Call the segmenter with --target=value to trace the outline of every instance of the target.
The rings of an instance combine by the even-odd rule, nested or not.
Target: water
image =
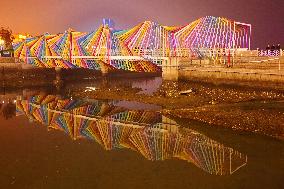
[[[163,107],[153,105],[134,102],[113,100],[77,99],[66,94],[58,94],[39,90],[18,91],[14,94],[9,93],[2,96],[0,123],[0,147],[1,151],[0,162],[0,178],[1,188],[283,188],[283,157],[284,149],[281,141],[267,137],[259,136],[252,134],[237,134],[228,130],[213,128],[207,125],[187,120],[175,120],[159,113]],[[155,87],[145,88],[141,91],[151,92],[156,91]]]
[[[151,95],[158,91],[159,88],[162,84],[162,78],[159,76],[156,77],[152,77],[148,78],[143,77],[141,78],[128,78],[118,77],[110,78],[98,79],[94,81],[87,81],[75,83],[68,83],[68,87],[66,88],[74,88],[78,87],[83,89],[84,87],[86,91],[90,91],[95,90],[100,88],[121,89],[135,89],[137,90],[137,94],[140,94]]]

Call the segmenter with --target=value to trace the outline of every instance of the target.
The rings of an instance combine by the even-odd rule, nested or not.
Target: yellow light
[[[4,40],[0,38],[0,45],[2,45],[6,42]]]
[[[19,34],[19,39],[26,39],[26,36]]]

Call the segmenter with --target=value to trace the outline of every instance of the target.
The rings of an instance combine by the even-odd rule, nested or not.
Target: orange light
[[[24,35],[19,34],[19,39],[26,39],[26,36]]]
[[[0,38],[0,45],[4,45],[5,41],[4,40]]]

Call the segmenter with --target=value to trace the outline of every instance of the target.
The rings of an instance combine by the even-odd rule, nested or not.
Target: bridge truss
[[[146,21],[137,25],[130,29],[117,31],[111,29],[106,25],[101,25],[96,31],[88,32],[78,32],[70,29],[64,32],[56,35],[48,34],[26,39],[25,41],[14,44],[15,56],[28,64],[40,67],[45,67],[50,68],[54,67],[71,68],[86,68],[100,70],[104,67],[111,69],[116,69],[140,72],[155,72],[159,71],[163,61],[170,57],[200,57],[205,56],[213,49],[250,48],[251,27],[250,25],[237,22],[225,18],[208,16],[199,19],[185,26],[179,27],[172,27],[164,26],[150,21]]]

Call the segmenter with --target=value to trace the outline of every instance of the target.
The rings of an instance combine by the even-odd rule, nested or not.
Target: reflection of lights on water
[[[31,118],[27,119],[29,120],[29,123],[33,123],[35,121]]]
[[[47,125],[53,125],[57,124],[56,127],[47,127],[53,129],[68,128],[67,133],[75,140],[78,138],[85,138],[85,135],[81,135],[81,131],[87,131],[95,129],[112,131],[106,135],[99,132],[98,139],[105,149],[110,150],[118,148],[125,148],[125,143],[114,139],[118,137],[128,142],[126,146],[134,146],[138,153],[140,153],[149,160],[155,161],[175,158],[192,162],[198,167],[211,174],[220,175],[231,174],[247,164],[247,156],[231,148],[225,146],[215,141],[196,131],[186,128],[181,128],[175,121],[156,113],[151,111],[145,111],[132,109],[128,110],[115,108],[122,106],[113,105],[106,103],[87,103],[89,108],[85,109],[86,103],[79,105],[75,108],[58,99],[55,95],[49,103],[55,103],[60,106],[49,106],[46,109],[46,101],[50,99],[50,94],[43,98],[34,105],[34,99],[40,99],[36,96],[27,100],[18,101],[20,106],[17,106],[17,113],[22,113],[29,117],[29,122],[38,121],[44,125],[47,124],[46,120],[49,120]],[[84,124],[83,130],[77,130],[77,123],[74,118],[80,120],[80,125]],[[34,119],[33,112],[40,112],[42,116],[38,117],[40,119]],[[101,117],[99,112],[104,111],[108,117]],[[87,87],[87,89],[97,89],[94,87]],[[28,106],[33,108],[24,109]],[[91,113],[90,110],[97,110]],[[132,132],[128,132],[130,127]],[[144,142],[139,142],[141,138]],[[60,122],[56,121],[60,118]],[[167,144],[165,148],[163,144]],[[71,100],[73,98],[70,94]]]
[[[86,90],[83,92],[87,92],[94,91],[96,90],[96,87],[86,87]]]
[[[9,99],[6,103],[11,104],[9,103],[13,103],[16,104],[17,100],[11,100]],[[3,101],[0,101],[2,104],[5,104],[5,100],[1,100]]]

